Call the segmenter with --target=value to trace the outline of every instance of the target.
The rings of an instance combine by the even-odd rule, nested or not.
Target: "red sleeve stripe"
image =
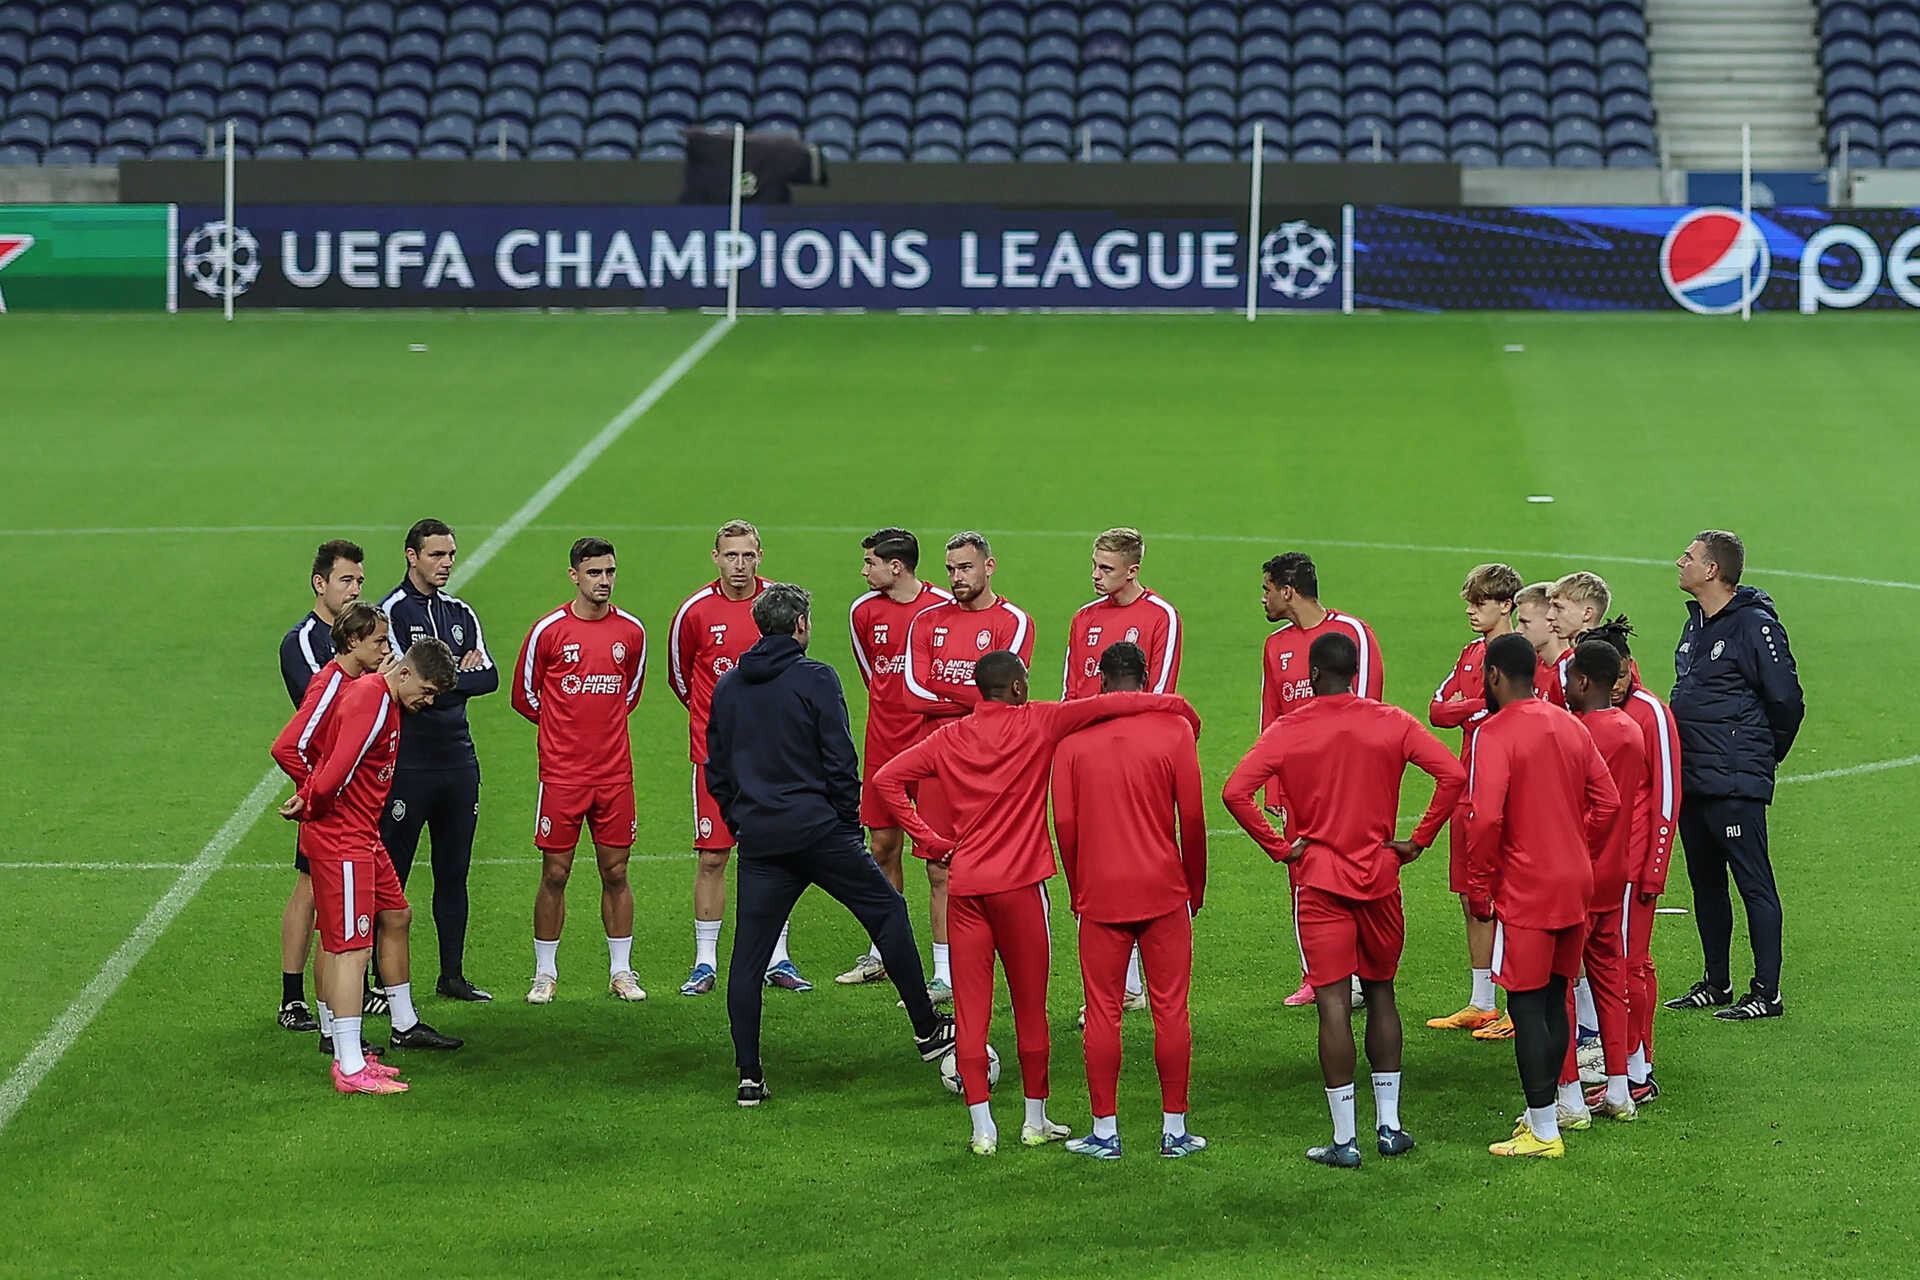
[[[866,649],[857,615],[862,605],[879,597],[881,592],[871,590],[854,600],[849,610],[849,627],[853,653],[859,666],[864,682],[870,687],[874,677],[871,662]]]
[[[1673,791],[1674,773],[1672,758],[1672,727],[1668,709],[1657,697],[1640,688],[1632,696],[1650,707],[1655,718],[1661,758],[1661,784],[1660,815],[1671,822],[1675,815]]]
[[[681,650],[681,635],[684,619],[694,604],[714,593],[714,587],[708,586],[699,590],[684,601],[674,615],[669,636],[669,678],[675,689],[683,699],[690,696],[690,688],[684,671]]]
[[[1356,618],[1329,610],[1329,618],[1347,626],[1353,633],[1358,652],[1357,670],[1353,691],[1364,698],[1371,684],[1371,669],[1373,661],[1371,638],[1366,625]]]
[[[1166,693],[1172,674],[1174,658],[1179,642],[1180,617],[1176,608],[1169,602],[1148,591],[1144,598],[1165,612],[1167,619],[1167,628],[1159,674],[1148,691],[1162,694]]]
[[[535,680],[535,657],[542,632],[563,617],[567,609],[563,606],[537,622],[528,638],[520,674],[523,692],[530,707],[536,712],[540,710],[540,700]]]
[[[330,678],[298,739],[297,751],[310,767],[318,763],[308,757],[308,748],[312,738],[344,680],[344,674],[336,670]]]
[[[644,626],[637,617],[616,607],[614,612],[632,624],[639,633],[641,642],[638,662],[636,666],[633,679],[626,692],[625,701],[630,710],[634,705],[643,682],[647,663],[647,636]]]
[[[371,730],[355,758],[354,764],[348,771],[336,795],[344,792],[352,780],[365,756],[379,736],[384,726],[392,701],[390,693],[383,692],[378,713]]]

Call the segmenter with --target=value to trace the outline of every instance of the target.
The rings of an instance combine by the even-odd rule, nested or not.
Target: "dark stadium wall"
[[[335,205],[672,205],[682,188],[682,165],[662,162],[464,161],[299,161],[238,161],[235,187],[242,204]],[[1003,208],[1244,209],[1248,188],[1248,169],[1242,164],[927,164],[847,162],[833,165],[827,188],[795,188],[796,205],[894,205],[991,204]],[[1262,194],[1272,203],[1366,203],[1448,206],[1462,203],[1460,167],[1452,164],[1273,164],[1266,166]],[[122,161],[119,198],[126,203],[218,204],[222,197],[222,167],[215,161]]]

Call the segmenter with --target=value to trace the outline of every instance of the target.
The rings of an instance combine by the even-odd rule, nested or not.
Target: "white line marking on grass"
[[[1457,545],[1438,545],[1266,535],[1155,533],[1156,538],[1171,541],[1266,546],[1291,545],[1470,556],[1534,557],[1560,561],[1614,564],[1661,568],[1672,567],[1671,559],[1563,552],[1534,549],[1503,549]],[[1748,566],[1746,574],[1913,591],[1920,591],[1920,583]],[[691,533],[711,532],[706,525],[601,524],[594,527],[610,532]],[[1017,537],[1092,539],[1099,531],[1071,530],[1001,530],[994,536]],[[871,533],[865,526],[822,526],[768,525],[768,530],[802,534],[844,534]],[[564,531],[558,525],[547,531]]]
[[[1258,535],[1191,534],[1159,532],[1154,536],[1169,541],[1267,546],[1284,543],[1348,549],[1473,556],[1532,557],[1567,562],[1599,563],[1661,568],[1672,565],[1669,559],[1525,549],[1497,549],[1459,545],[1439,545]],[[179,526],[0,529],[0,537],[195,536],[237,534],[260,535],[390,531],[399,526],[334,524],[314,525]],[[1920,592],[1920,582],[1914,582],[1749,566],[1746,574]],[[710,526],[596,523],[595,527],[607,532],[669,533],[708,533]],[[1098,531],[1064,530],[1001,530],[998,536],[1091,539]],[[788,526],[767,527],[797,534],[856,534],[870,532],[865,526]],[[512,531],[573,532],[573,526],[545,526],[527,523]],[[631,419],[594,451],[594,458],[631,424]],[[565,482],[570,483],[593,461],[590,457]],[[652,405],[629,407],[636,418]],[[492,535],[496,538],[510,526],[503,526]],[[463,522],[462,528],[485,528]]]
[[[1909,756],[1793,776],[1778,779],[1777,786],[1847,777],[1912,767],[1920,764],[1920,755]]]
[[[7,1126],[157,940],[186,907],[283,788],[283,776],[278,768],[270,768],[128,938],[124,941],[0,1087],[0,1133]],[[710,327],[570,459],[564,466],[458,566],[449,587],[456,587],[483,568],[516,534],[533,522],[580,474],[676,384],[733,326],[724,319]]]
[[[0,1086],[0,1132],[4,1129],[157,940],[206,883],[218,866],[264,811],[280,789],[280,772],[276,769],[263,776],[164,895]]]

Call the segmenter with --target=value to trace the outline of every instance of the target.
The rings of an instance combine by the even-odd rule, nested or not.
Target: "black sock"
[[[742,1080],[758,1083],[764,1083],[763,1070],[761,1064],[757,1062],[748,1066],[741,1066],[740,1071],[740,1076]]]
[[[1565,1043],[1563,1034],[1556,1054],[1550,1027],[1551,988],[1520,992],[1509,992],[1508,1013],[1515,1026],[1514,1046],[1521,1085],[1529,1107],[1553,1106],[1560,1067],[1564,1059]],[[1563,984],[1559,1001],[1561,1026],[1565,1025]]]
[[[304,1002],[304,971],[288,972],[283,972],[283,1005],[296,1001]]]

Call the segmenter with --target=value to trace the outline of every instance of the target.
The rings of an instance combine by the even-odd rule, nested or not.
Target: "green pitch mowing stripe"
[[[173,884],[0,1086],[0,1132],[11,1121],[153,945],[200,890],[246,832],[285,789],[285,779],[277,768],[269,768]],[[724,321],[713,324],[603,427],[456,568],[448,589],[458,588],[477,573],[534,520],[725,336],[733,322]]]
[[[1469,566],[1505,547],[1529,581],[1597,563],[1642,629],[1635,650],[1656,689],[1666,681],[1683,605],[1664,560],[1707,525],[1746,534],[1756,569],[1792,632],[1811,712],[1785,773],[1835,776],[1783,788],[1771,819],[1787,918],[1787,1019],[1748,1027],[1661,1013],[1657,1073],[1667,1092],[1634,1124],[1573,1135],[1567,1161],[1514,1168],[1484,1154],[1520,1105],[1511,1048],[1425,1030],[1467,994],[1459,911],[1438,849],[1409,867],[1400,1006],[1409,1025],[1403,1113],[1421,1148],[1344,1176],[1299,1158],[1327,1130],[1310,1013],[1277,1007],[1298,981],[1283,874],[1239,836],[1217,836],[1195,955],[1193,1126],[1214,1148],[1182,1163],[1151,1155],[1158,1108],[1147,1019],[1127,1020],[1117,1167],[1015,1146],[1020,1080],[1004,1003],[991,1033],[1009,1068],[995,1103],[1008,1143],[991,1162],[964,1155],[965,1115],[914,1059],[890,991],[830,985],[865,944],[844,911],[811,894],[795,912],[793,952],[819,991],[767,999],[769,1106],[737,1110],[722,1000],[673,995],[691,958],[685,717],[656,672],[633,719],[640,833],[634,963],[653,998],[636,1007],[608,1000],[593,874],[576,875],[556,1005],[527,1007],[534,734],[497,696],[471,707],[485,774],[467,968],[496,1004],[422,1003],[427,1020],[470,1041],[457,1056],[410,1062],[404,1099],[338,1099],[310,1042],[269,1026],[284,880],[266,871],[215,877],[0,1139],[0,1190],[32,1232],[0,1265],[33,1274],[323,1274],[335,1224],[376,1264],[490,1275],[561,1266],[575,1274],[839,1276],[931,1266],[965,1275],[1461,1274],[1495,1265],[1543,1275],[1643,1274],[1900,1272],[1918,1244],[1908,1201],[1914,1034],[1878,993],[1920,963],[1901,913],[1912,879],[1896,822],[1920,797],[1914,769],[1844,772],[1913,755],[1910,716],[1861,665],[1859,635],[1903,636],[1920,609],[1910,584],[1909,317],[1765,317],[1750,326],[1640,317],[1385,317],[1249,324],[1222,317],[868,317],[749,320],[497,557],[467,596],[508,658],[533,619],[567,597],[565,546],[605,529],[622,551],[618,600],[660,635],[679,600],[710,577],[711,529],[741,515],[766,531],[766,572],[816,592],[818,654],[856,682],[839,611],[859,592],[857,531],[902,522],[935,545],[965,526],[993,535],[1002,586],[1038,626],[1037,688],[1051,687],[1070,610],[1088,599],[1086,533],[1126,522],[1147,533],[1146,578],[1185,613],[1184,689],[1205,717],[1201,762],[1214,791],[1255,733],[1261,560],[1293,546],[1315,552],[1327,601],[1366,616],[1380,636],[1389,698],[1420,711],[1467,638],[1456,589]],[[204,421],[200,373],[232,345],[219,325],[174,330],[110,324],[55,344],[29,415],[90,446],[78,463],[0,477],[6,528],[373,524],[374,583],[393,580],[400,530],[431,510],[478,538],[700,330],[615,317],[286,318],[258,326],[245,424]],[[32,857],[184,862],[246,786],[286,708],[269,655],[300,604],[311,533],[7,541],[9,587],[48,618],[0,633],[13,680],[1,683],[0,794],[31,817]],[[19,974],[5,1014],[44,1027],[149,904],[168,873],[11,873],[3,924],[99,942],[50,1009],[31,1005],[62,949],[0,933],[0,972]],[[346,478],[317,493],[305,474],[245,464],[282,448],[260,417],[346,403],[355,438],[405,437],[428,488]],[[1081,999],[1065,890],[1056,887],[1053,1114],[1084,1130],[1086,1096],[1071,1019]],[[1653,946],[1669,991],[1698,973],[1692,920],[1663,917]],[[414,878],[416,980],[433,974],[430,868]],[[261,823],[231,855],[249,865],[285,858],[288,833]],[[104,636],[134,635],[97,687],[71,683]],[[425,391],[407,341],[448,359]],[[347,330],[365,335],[351,361],[313,362]],[[352,1187],[346,1213],[325,1219],[315,1188]],[[908,867],[909,906],[924,928],[924,876]],[[347,398],[331,370],[364,366]],[[220,626],[168,625],[200,608]],[[95,385],[104,410],[66,404]],[[1692,904],[1679,870],[1667,901]]]

